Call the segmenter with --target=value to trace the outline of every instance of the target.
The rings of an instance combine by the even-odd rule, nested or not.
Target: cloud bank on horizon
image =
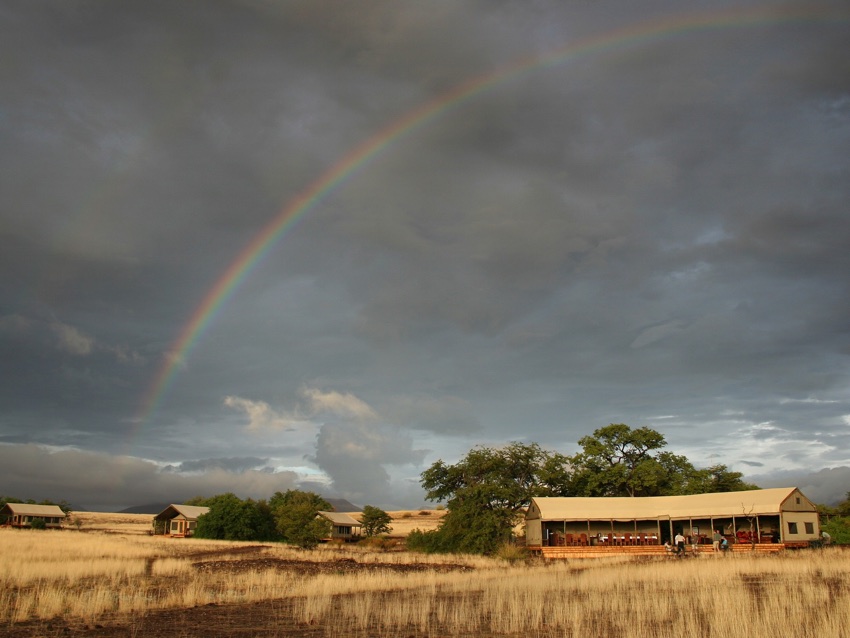
[[[724,463],[763,485],[795,484],[820,503],[842,499],[850,487],[850,213],[850,16],[845,3],[650,0],[636,7],[626,2],[377,2],[356,6],[325,2],[94,3],[72,0],[57,5],[22,3],[0,9],[0,193],[0,462],[8,495],[69,500],[101,509],[229,491],[258,498],[296,485],[387,508],[422,504],[418,474],[439,457],[453,462],[471,447],[523,439],[571,454],[579,438],[613,421],[655,428],[697,465]],[[318,180],[341,167],[353,170],[309,207],[232,290],[190,349],[174,350],[176,341],[215,284],[265,227]],[[428,120],[397,135],[364,162],[348,166],[353,150],[430,103],[443,105]],[[156,408],[139,421],[140,407],[165,364],[175,371]],[[446,97],[469,85],[478,87],[453,103]]]

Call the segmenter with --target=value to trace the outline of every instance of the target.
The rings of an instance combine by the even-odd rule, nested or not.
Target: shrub
[[[33,529],[44,530],[47,526],[46,521],[42,518],[33,518],[29,526]]]
[[[413,529],[408,535],[406,539],[407,550],[428,553],[450,553],[452,549],[446,548],[445,539],[439,534],[437,530],[424,531],[417,529]]]
[[[828,533],[831,537],[831,543],[839,545],[850,545],[850,517],[834,517],[827,523],[822,525],[822,529]]]
[[[509,542],[506,542],[499,546],[495,553],[496,557],[512,563],[523,562],[529,560],[530,554],[526,548]]]
[[[388,552],[399,548],[399,544],[398,540],[377,536],[371,537],[363,537],[358,543],[359,546],[382,552]]]

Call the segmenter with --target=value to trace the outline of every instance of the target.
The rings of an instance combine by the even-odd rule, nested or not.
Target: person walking
[[[720,553],[720,542],[722,537],[719,529],[714,531],[713,538],[713,549],[715,553]]]

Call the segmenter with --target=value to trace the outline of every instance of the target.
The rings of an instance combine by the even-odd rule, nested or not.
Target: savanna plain
[[[561,560],[513,560],[454,555],[438,556],[406,552],[399,541],[323,546],[309,552],[284,545],[166,538],[147,535],[150,517],[110,518],[91,516],[64,530],[0,530],[0,636],[190,637],[195,636],[392,637],[493,636],[665,638],[723,636],[822,638],[847,636],[850,626],[850,553],[836,547],[761,555],[739,552],[729,556],[701,555],[693,558],[631,557]],[[410,516],[398,521],[427,529],[429,521],[409,521]]]

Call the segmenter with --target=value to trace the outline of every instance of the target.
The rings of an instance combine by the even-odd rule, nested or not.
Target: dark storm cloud
[[[766,488],[770,487],[797,486],[813,501],[820,504],[835,505],[847,499],[850,492],[847,487],[850,483],[850,467],[840,466],[809,473],[803,472],[783,471],[753,477],[759,485]]]
[[[452,88],[514,63],[636,24],[674,23],[705,11],[786,8],[783,3],[649,2],[384,2],[361,4],[314,2],[73,2],[29,2],[0,8],[0,193],[0,355],[0,441],[136,454],[171,467],[170,480],[199,471],[259,475],[267,468],[293,467],[300,480],[349,488],[351,500],[391,502],[395,492],[420,503],[421,491],[401,489],[434,457],[454,459],[475,443],[527,439],[570,452],[579,438],[612,421],[657,427],[678,453],[766,473],[787,467],[814,470],[850,463],[847,308],[850,237],[850,83],[846,19],[746,22],[732,28],[677,30],[537,67],[490,85],[393,140],[313,205],[236,287],[193,345],[154,412],[139,422],[139,405],[178,335],[206,294],[253,237],[308,185],[389,124]],[[838,1],[818,11],[847,11]]]
[[[237,473],[249,470],[255,470],[263,472],[269,472],[273,470],[267,466],[270,459],[266,458],[248,457],[234,457],[230,458],[198,459],[198,460],[184,461],[177,465],[168,465],[162,468],[165,471],[181,473],[193,473],[206,472],[210,470],[218,469]]]
[[[7,475],[3,483],[4,494],[26,499],[68,500],[75,508],[112,511],[150,502],[180,502],[198,495],[208,496],[225,492],[234,492],[242,497],[267,498],[276,491],[297,488],[297,475],[292,472],[270,472],[245,469],[234,471],[218,466],[206,467],[205,471],[186,474],[163,470],[156,464],[136,458],[113,456],[90,451],[68,450],[51,451],[35,445],[0,445],[0,461]]]

